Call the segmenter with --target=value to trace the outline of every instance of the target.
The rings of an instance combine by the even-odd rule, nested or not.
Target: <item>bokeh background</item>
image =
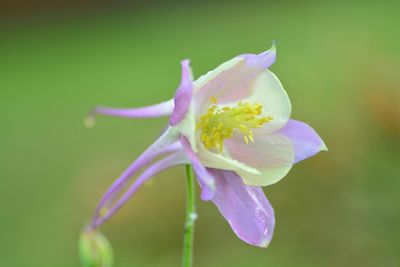
[[[399,18],[400,2],[392,1],[275,1],[171,2],[51,1],[1,1],[0,38],[0,266],[14,267],[65,266],[80,266],[77,254],[77,242],[80,230],[91,215],[100,196],[118,175],[155,139],[166,124],[166,119],[135,120],[99,118],[95,129],[84,128],[83,120],[89,109],[98,104],[120,107],[131,107],[155,103],[170,98],[178,85],[181,59],[190,58],[196,77],[238,54],[249,52],[257,53],[269,48],[273,39],[278,42],[278,60],[271,68],[280,78],[292,101],[294,118],[306,121],[314,127],[325,140],[330,150],[296,165],[287,177],[277,184],[264,189],[276,212],[277,224],[273,241],[267,250],[252,247],[238,240],[213,204],[199,202],[195,244],[195,266],[252,266],[400,266],[400,260],[400,49]],[[103,229],[115,248],[115,266],[180,266],[185,200],[185,181],[183,167],[177,167],[158,175],[151,184],[143,188]]]

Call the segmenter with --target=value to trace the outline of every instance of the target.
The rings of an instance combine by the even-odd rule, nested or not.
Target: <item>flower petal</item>
[[[189,163],[188,159],[182,151],[178,151],[160,160],[152,165],[146,169],[124,193],[116,200],[112,206],[108,207],[106,211],[102,216],[95,219],[92,223],[92,228],[97,228],[101,225],[118,211],[136,192],[144,183],[158,173],[166,169],[176,165],[185,164]]]
[[[122,108],[112,108],[108,107],[100,106],[95,107],[94,109],[90,111],[84,123],[89,127],[93,126],[95,122],[96,115],[102,115],[118,117],[133,118],[145,118],[156,117],[169,116],[173,113],[174,105],[173,99],[157,104],[144,107],[124,109]]]
[[[212,200],[215,205],[217,206],[221,213],[228,222],[237,236],[244,241],[252,245],[262,247],[266,247],[270,242],[272,238],[275,222],[274,211],[260,187],[245,185],[240,177],[235,172],[215,169],[208,169],[211,174],[215,177],[216,183],[216,193]]]
[[[181,143],[186,154],[192,164],[192,165],[197,177],[202,190],[201,194],[201,198],[204,200],[209,200],[214,196],[215,190],[215,184],[214,177],[211,175],[209,173],[192,149],[190,144],[186,137],[182,135],[180,138]]]
[[[253,168],[233,158],[229,155],[225,153],[216,153],[212,152],[205,148],[205,147],[202,143],[198,143],[198,156],[203,165],[209,168],[224,169],[239,172],[237,171],[242,171],[247,173],[251,173],[257,175],[261,173],[255,168]]]
[[[104,208],[108,209],[108,207],[113,205],[116,197],[125,187],[130,179],[142,168],[146,165],[150,163],[155,157],[165,154],[173,152],[179,149],[179,143],[176,142],[178,138],[178,134],[174,128],[170,127],[150,146],[150,147],[139,156],[109,188],[103,196],[98,205],[96,209],[93,221],[95,221],[102,216],[101,212]]]
[[[200,105],[207,103],[211,97],[217,98],[220,103],[236,102],[246,97],[250,96],[253,90],[252,84],[263,71],[274,63],[276,52],[274,44],[271,49],[258,55],[248,54],[238,56],[222,64],[214,70],[209,72],[198,79],[194,82],[195,87],[196,99]]]
[[[212,104],[211,98],[215,97],[221,106],[234,106],[239,101],[253,103],[260,103],[263,108],[262,116],[270,116],[274,119],[265,127],[271,132],[278,130],[286,123],[290,116],[291,110],[291,105],[288,96],[278,78],[266,68],[274,62],[276,53],[274,45],[271,49],[258,55],[248,54],[239,56],[222,64],[214,70],[201,77],[194,82],[195,90],[194,101],[195,99],[195,112],[198,116],[204,114]]]
[[[292,167],[295,156],[293,145],[287,137],[278,133],[260,135],[255,133],[254,136],[254,142],[245,143],[241,134],[235,134],[232,138],[225,140],[225,148],[227,152],[234,159],[245,164],[250,167],[257,169],[261,173],[257,174],[251,173],[241,170],[235,171],[243,178],[245,183],[249,185],[266,186],[277,182],[285,176]]]
[[[327,148],[320,136],[316,133],[314,129],[307,124],[300,121],[293,120],[289,120],[287,124],[278,132],[284,135],[290,139],[294,147],[295,151],[295,158],[294,163],[298,162],[314,155],[323,150],[327,150]]]
[[[245,64],[245,60],[242,58],[236,57],[222,64],[215,69],[200,77],[194,82],[194,89],[196,105],[196,113],[203,113],[205,105],[210,103],[211,97],[216,97],[222,104],[226,100],[223,96],[228,97],[228,94],[222,94],[222,92],[226,92],[229,87],[225,85],[238,81],[238,75],[242,69]],[[232,101],[238,100],[249,95],[249,92],[246,90],[236,90],[236,95],[232,95]]]
[[[268,70],[264,70],[257,80],[255,80],[253,86],[254,90],[250,97],[242,100],[243,102],[254,103],[260,103],[263,108],[261,116],[272,117],[272,121],[265,124],[263,128],[264,133],[271,133],[281,128],[286,124],[290,117],[291,113],[291,103],[288,96],[281,83],[274,73]]]
[[[170,125],[174,126],[183,120],[189,110],[189,107],[191,103],[193,91],[192,74],[189,64],[190,64],[190,60],[185,60],[181,62],[182,68],[182,74],[181,81],[180,85],[175,94],[174,99],[175,106],[172,114],[170,118]]]

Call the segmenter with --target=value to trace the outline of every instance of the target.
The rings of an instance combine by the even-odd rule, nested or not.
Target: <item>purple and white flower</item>
[[[180,84],[173,99],[162,103],[146,107],[129,109],[117,109],[105,107],[96,107],[91,113],[89,118],[92,123],[97,114],[131,118],[143,118],[169,116],[169,124],[163,134],[127,168],[119,178],[114,182],[103,196],[97,208],[91,224],[91,229],[96,229],[114,214],[140,187],[144,183],[158,173],[175,165],[192,164],[202,191],[201,196],[204,201],[212,200],[239,238],[252,245],[266,247],[271,241],[275,223],[274,211],[264,194],[261,186],[266,186],[277,182],[285,176],[294,164],[326,149],[324,142],[310,126],[302,122],[290,119],[291,103],[280,81],[268,68],[275,62],[276,51],[274,45],[271,49],[260,54],[248,54],[240,55],[228,61],[194,81],[188,60],[182,61],[182,75]]]

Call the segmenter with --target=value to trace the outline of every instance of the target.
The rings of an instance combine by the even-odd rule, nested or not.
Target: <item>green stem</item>
[[[182,267],[192,267],[193,249],[194,227],[196,218],[197,216],[195,210],[195,203],[196,199],[195,190],[195,184],[192,166],[190,165],[186,165],[187,187],[187,202],[186,213],[185,226],[184,239],[183,254],[183,258]]]

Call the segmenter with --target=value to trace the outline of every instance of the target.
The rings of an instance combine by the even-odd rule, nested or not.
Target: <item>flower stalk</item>
[[[196,204],[195,185],[193,171],[192,166],[189,164],[185,165],[187,180],[187,200],[186,213],[185,226],[184,237],[183,252],[182,267],[192,267],[193,255],[193,246],[194,232],[195,220],[197,219],[197,215],[195,210],[196,208]]]

